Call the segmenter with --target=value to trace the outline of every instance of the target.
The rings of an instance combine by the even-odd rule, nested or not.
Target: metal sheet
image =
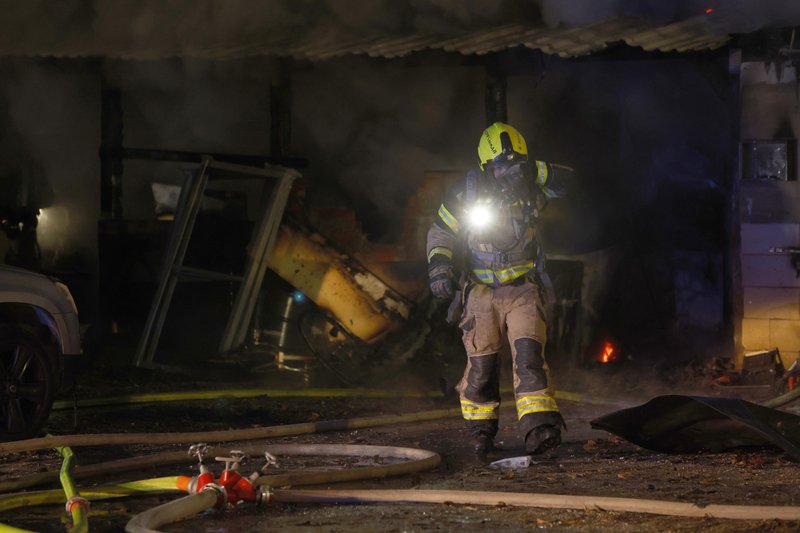
[[[614,412],[591,421],[592,428],[607,431],[645,448],[661,452],[674,453],[717,452],[744,447],[778,447],[795,460],[800,460],[800,417],[786,412],[766,407],[741,399],[694,396],[667,395],[657,397],[639,406]]]

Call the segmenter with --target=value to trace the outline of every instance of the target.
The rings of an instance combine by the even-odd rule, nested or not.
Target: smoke
[[[330,195],[338,194],[341,202],[357,206],[365,230],[371,237],[392,240],[401,228],[405,203],[418,186],[427,169],[465,169],[473,163],[477,136],[482,129],[482,80],[473,68],[465,67],[414,67],[350,58],[332,62],[298,74],[294,82],[296,128],[295,149],[310,158],[312,165],[305,173],[312,183],[320,202],[330,201]]]
[[[64,0],[56,2],[45,0],[33,0],[22,2],[11,0],[0,0],[0,51],[5,55],[62,55],[75,48],[84,48],[90,44],[93,38],[91,27],[93,12],[92,2],[87,0]]]
[[[581,26],[612,17],[625,16],[641,18],[659,24],[669,24],[693,17],[708,15],[708,23],[728,33],[745,33],[765,28],[786,27],[800,24],[800,3],[783,0],[679,0],[666,2],[662,0],[577,0],[566,2],[559,0],[540,0],[542,17],[546,24],[552,28]]]
[[[0,42],[5,53],[64,56],[104,54],[124,60],[106,60],[102,73],[123,88],[124,142],[126,146],[201,151],[267,154],[269,146],[269,83],[277,72],[272,58],[238,56],[258,53],[261,46],[282,37],[295,42],[305,37],[327,37],[332,44],[343,38],[406,35],[414,32],[443,34],[499,24],[542,21],[551,28],[569,28],[617,16],[635,16],[666,24],[714,10],[707,20],[741,31],[800,23],[800,3],[775,0],[676,1],[632,0],[495,0],[340,0],[202,1],[124,0],[112,2],[82,0],[5,2],[0,27]],[[600,249],[599,239],[649,225],[652,219],[629,217],[658,205],[659,183],[718,179],[727,149],[728,116],[719,94],[727,89],[726,71],[719,66],[673,63],[613,65],[547,60],[547,73],[510,77],[509,119],[525,133],[538,158],[575,165],[582,186],[560,214],[565,223],[548,236],[566,253]],[[349,57],[318,63],[302,63],[293,74],[293,155],[308,158],[309,195],[319,204],[355,205],[370,237],[389,241],[398,235],[406,201],[417,188],[426,170],[464,169],[474,163],[477,137],[484,125],[484,83],[482,66],[443,61],[439,67],[423,65],[416,55],[404,61]],[[66,234],[49,234],[53,249],[83,248],[96,241],[100,69],[67,62],[29,62],[4,78],[10,120],[3,138],[16,137],[50,178],[56,201],[69,206],[68,218],[52,226]],[[176,182],[181,176],[174,166],[125,162],[125,214],[131,218],[152,217],[151,181]],[[197,58],[212,53],[229,61],[210,61]],[[124,58],[155,58],[151,61],[128,61]]]
[[[183,2],[164,2],[160,0],[129,0],[115,3],[96,2],[93,26],[100,42],[128,44],[165,40],[176,45],[189,45],[216,40],[221,43],[233,41],[256,43],[267,41],[280,34],[295,39],[320,33],[337,34],[342,37],[400,35],[416,31],[449,33],[456,30],[516,20],[538,19],[538,7],[529,0],[406,0],[373,0],[366,2],[359,0],[275,0],[263,1],[241,0],[195,1],[189,10]]]
[[[611,0],[381,0],[197,0],[192,2],[153,0],[119,0],[112,2],[93,0],[30,1],[0,0],[3,16],[0,22],[0,49],[7,54],[68,56],[103,55],[126,58],[162,58],[172,56],[192,57],[211,53],[221,57],[258,52],[259,46],[284,38],[296,42],[307,37],[328,37],[333,44],[339,39],[431,33],[446,35],[460,31],[516,22],[541,23],[551,28],[569,28],[593,23],[610,17],[627,16],[642,18],[656,24],[666,24],[706,15],[709,9],[708,24],[723,32],[744,33],[762,28],[787,27],[800,24],[800,3],[782,0]]]
[[[260,45],[282,39],[295,41],[310,37],[329,37],[334,44],[338,39],[400,35],[434,32],[446,35],[461,30],[511,22],[539,21],[539,7],[534,0],[371,0],[198,0],[193,1],[125,0],[108,1],[92,0],[28,1],[0,0],[3,16],[0,20],[0,52],[16,55],[51,55],[56,57],[98,55],[131,59],[159,59],[172,56],[192,57],[210,53],[227,58],[229,54],[256,53]]]
[[[97,143],[99,128],[99,80],[91,66],[80,62],[64,65],[40,61],[23,62],[17,61],[3,65],[3,84],[0,90],[4,96],[7,117],[0,130],[4,145],[0,153],[2,164],[0,179],[4,181],[18,171],[25,177],[28,197],[17,201],[29,207],[42,208],[37,235],[45,269],[90,273],[94,271],[95,248],[99,202]],[[86,306],[92,300],[82,293],[75,298],[87,297],[81,304]]]

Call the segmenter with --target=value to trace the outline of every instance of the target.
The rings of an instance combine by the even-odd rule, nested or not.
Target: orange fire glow
[[[602,363],[608,363],[616,360],[617,356],[616,348],[614,346],[610,341],[605,341],[602,350],[598,355],[597,359]]]

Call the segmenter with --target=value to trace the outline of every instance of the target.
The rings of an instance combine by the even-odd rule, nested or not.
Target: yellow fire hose
[[[71,475],[73,456],[72,450],[68,447],[58,448],[63,458],[62,466],[60,472],[60,478],[63,490],[66,497],[66,505],[67,511],[71,514],[73,521],[72,533],[88,533],[88,501],[79,494],[72,479]]]

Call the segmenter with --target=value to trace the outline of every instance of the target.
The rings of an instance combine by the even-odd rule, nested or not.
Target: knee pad
[[[470,357],[470,366],[466,381],[466,386],[464,390],[464,396],[469,399],[476,402],[487,402],[499,400],[499,386],[498,355],[497,353]]]
[[[519,338],[514,341],[514,347],[516,352],[515,359],[515,370],[520,383],[518,389],[524,391],[536,391],[548,388],[548,380],[547,373],[544,368],[544,364],[543,347],[541,343],[531,338]]]

